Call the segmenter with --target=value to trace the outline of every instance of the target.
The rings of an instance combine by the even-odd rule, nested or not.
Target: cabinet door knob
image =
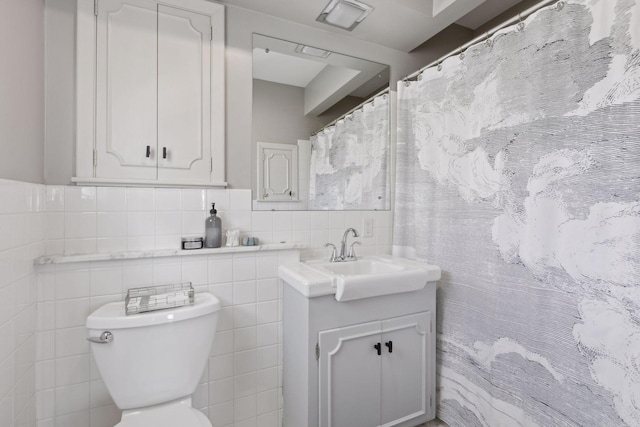
[[[151,154],[151,148],[148,144],[146,147],[146,158],[149,158]]]
[[[165,147],[163,147],[163,159],[166,159],[167,157],[167,148]]]
[[[388,349],[388,352],[391,353],[392,353],[393,349],[393,346],[392,341],[388,341],[390,342],[386,342],[385,345]]]
[[[378,343],[373,346],[377,351],[377,355],[380,356],[381,354],[381,343]]]

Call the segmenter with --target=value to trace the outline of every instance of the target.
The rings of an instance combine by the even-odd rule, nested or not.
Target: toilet
[[[121,421],[115,427],[212,427],[207,417],[191,406],[191,396],[197,387],[207,362],[214,339],[218,314],[221,304],[216,297],[208,293],[197,293],[193,305],[125,316],[125,306],[123,302],[108,303],[94,311],[87,319],[88,338],[97,367],[106,386],[116,405],[123,411]]]

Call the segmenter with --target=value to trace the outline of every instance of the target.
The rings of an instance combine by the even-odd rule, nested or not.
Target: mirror
[[[388,95],[379,94],[389,87],[390,66],[289,41],[253,34],[253,109],[252,113],[253,155],[253,210],[390,210],[389,192],[390,184],[390,145]],[[297,193],[284,188],[291,197],[287,200],[275,193],[269,198],[269,192],[262,188],[258,191],[258,169],[269,170],[263,151],[257,148],[266,144],[289,144],[297,146]],[[352,135],[351,130],[361,128],[360,135]],[[290,182],[287,177],[273,181]],[[374,136],[378,139],[375,143],[370,140]],[[267,177],[273,176],[273,167]],[[386,127],[379,124],[386,121]]]

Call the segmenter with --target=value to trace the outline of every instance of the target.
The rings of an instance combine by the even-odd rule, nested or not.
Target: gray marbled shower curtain
[[[640,0],[573,0],[546,7],[527,18],[523,25],[503,29],[488,43],[482,43],[423,72],[419,81],[398,84],[398,145],[394,232],[394,253],[428,261],[444,269],[438,292],[438,416],[452,426],[640,426]]]

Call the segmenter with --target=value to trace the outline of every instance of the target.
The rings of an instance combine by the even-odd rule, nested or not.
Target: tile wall
[[[44,254],[45,194],[45,186],[6,180],[0,180],[0,425],[8,427],[29,426],[36,426],[36,401],[35,380],[37,280],[33,264],[34,259]]]
[[[330,255],[323,246],[327,242],[338,244],[346,227],[352,226],[362,231],[362,218],[371,218],[375,224],[373,236],[360,238],[359,254],[389,253],[391,244],[391,212],[362,212],[252,211],[250,190],[222,190],[46,186],[46,212],[41,230],[48,255],[178,248],[182,236],[202,234],[210,203],[215,202],[224,228],[237,227],[243,235],[258,236],[263,243],[298,242],[308,245],[308,249],[299,250],[109,261],[47,265],[38,269],[37,338],[35,376],[37,395],[37,418],[39,427],[111,427],[118,421],[120,413],[109,396],[89,353],[84,323],[89,313],[106,302],[120,301],[128,288],[177,281],[191,281],[199,290],[211,292],[223,301],[214,348],[206,371],[194,396],[194,405],[208,415],[214,426],[255,427],[279,426],[281,413],[281,287],[277,278],[277,266],[284,261]]]

